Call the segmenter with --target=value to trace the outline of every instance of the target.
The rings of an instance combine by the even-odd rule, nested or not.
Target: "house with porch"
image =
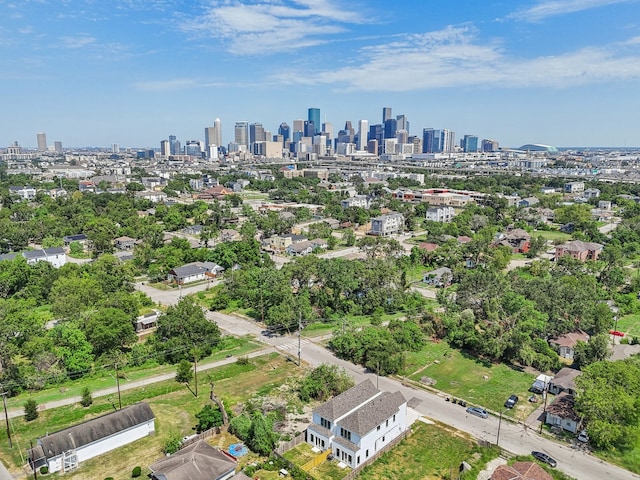
[[[562,368],[548,384],[548,392],[552,394],[558,395],[563,392],[571,394],[575,394],[576,390],[575,378],[582,374],[582,371],[570,368]]]
[[[578,240],[573,240],[557,246],[555,250],[555,259],[557,260],[564,255],[569,255],[572,257],[582,261],[591,260],[597,260],[599,255],[602,251],[603,245],[593,242],[586,242]]]
[[[214,279],[224,271],[224,268],[212,262],[193,262],[173,269],[169,271],[167,279],[170,282],[174,282],[181,285],[201,280]]]
[[[336,458],[353,469],[357,468],[369,458],[387,446],[407,429],[407,402],[401,392],[392,393],[378,390],[369,379],[337,396],[313,410],[312,422],[307,429],[306,442],[321,450],[330,449]]]

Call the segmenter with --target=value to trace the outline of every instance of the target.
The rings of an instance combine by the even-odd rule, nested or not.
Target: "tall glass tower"
[[[321,125],[320,120],[320,109],[318,108],[309,108],[308,111],[308,120],[309,122],[313,122],[315,129],[315,134],[319,134]]]

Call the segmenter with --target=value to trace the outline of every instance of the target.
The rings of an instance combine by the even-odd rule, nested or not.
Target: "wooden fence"
[[[282,455],[287,451],[297,446],[306,441],[306,430],[299,435],[294,437],[290,441],[281,443],[274,449],[277,454]]]
[[[364,462],[355,469],[345,476],[342,480],[352,480],[356,478],[362,469],[371,464],[376,460],[383,454],[394,447],[408,436],[411,434],[411,429],[407,428],[403,433],[390,442],[382,449],[377,452]]]
[[[327,449],[301,467],[305,472],[309,472],[310,470],[323,463],[331,453],[331,449]]]

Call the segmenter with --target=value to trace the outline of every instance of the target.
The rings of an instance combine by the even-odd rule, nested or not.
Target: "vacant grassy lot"
[[[483,467],[489,458],[496,456],[498,452],[486,451],[484,456],[472,440],[466,434],[440,424],[427,424],[417,421],[413,428],[413,433],[392,450],[384,454],[375,462],[364,469],[359,477],[364,480],[402,480],[455,478],[451,474],[457,475],[458,468],[462,461],[466,461],[473,466]]]
[[[557,231],[543,231],[541,230],[533,232],[532,237],[542,236],[545,240],[550,241],[557,241],[562,242],[567,241],[571,239],[571,235],[563,232]]]
[[[532,374],[525,373],[503,364],[495,364],[485,361],[451,348],[446,342],[430,343],[419,353],[407,353],[407,366],[405,370],[406,377],[419,382],[426,376],[436,381],[434,388],[475,405],[479,405],[494,411],[503,411],[503,403],[512,394],[517,394],[521,400],[513,412],[518,419],[525,419],[535,406],[526,401],[528,397],[528,390],[535,378]]]
[[[626,315],[622,317],[618,320],[617,328],[619,331],[624,332],[627,336],[636,337],[640,337],[640,314],[632,314],[630,315]]]
[[[199,397],[197,398],[183,385],[171,380],[124,392],[121,403],[125,406],[141,401],[148,401],[156,417],[156,432],[154,436],[148,437],[82,464],[75,472],[65,474],[63,478],[74,480],[101,479],[110,476],[123,479],[130,478],[131,470],[139,464],[143,469],[143,475],[148,474],[147,466],[162,456],[162,449],[170,437],[180,437],[193,433],[196,423],[195,414],[210,402],[209,393],[212,382],[218,396],[232,409],[257,394],[274,394],[281,395],[280,388],[285,378],[295,378],[302,374],[299,368],[276,353],[254,358],[245,366],[236,363],[213,369],[199,376]],[[35,441],[39,437],[109,412],[113,410],[112,401],[117,402],[117,398],[101,398],[95,400],[91,407],[85,408],[75,405],[40,412],[39,419],[27,423],[22,418],[11,420],[14,436],[14,448],[10,451],[4,431],[0,436],[0,457],[15,471],[26,462],[23,456],[31,440]],[[210,439],[213,446],[225,447],[238,440],[227,434]]]

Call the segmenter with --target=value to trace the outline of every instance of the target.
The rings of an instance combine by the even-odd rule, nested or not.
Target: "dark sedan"
[[[542,452],[534,451],[531,452],[532,456],[538,460],[551,466],[552,467],[556,467],[557,463],[555,459],[554,459],[548,455]]]

